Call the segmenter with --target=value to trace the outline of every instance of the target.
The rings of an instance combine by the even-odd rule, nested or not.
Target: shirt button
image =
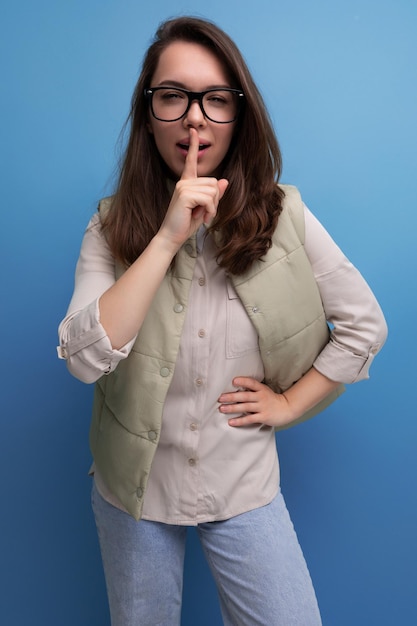
[[[193,423],[191,423],[190,426],[190,430],[192,431],[196,431],[198,427],[197,428],[197,424]]]
[[[260,309],[256,306],[252,307],[252,309],[253,313],[257,313],[259,310]]]
[[[140,487],[138,487],[136,491],[136,495],[138,499],[141,499],[143,496],[143,489]]]
[[[163,377],[168,377],[170,375],[170,371],[169,368],[165,367],[162,367],[160,371],[160,375]]]
[[[198,332],[198,336],[201,338],[204,338],[206,335],[206,333],[204,329],[200,329]]]
[[[192,256],[194,249],[192,244],[189,243],[185,245],[185,250],[189,256]]]
[[[204,277],[200,277],[198,281],[198,283],[200,286],[204,286],[206,282],[205,278]]]
[[[174,312],[179,313],[180,313],[184,310],[184,306],[180,303],[176,303],[174,306]]]
[[[203,384],[203,380],[201,378],[197,378],[195,381],[195,383],[197,386],[201,386]]]
[[[190,458],[188,461],[188,464],[191,466],[195,466],[196,464],[196,460],[194,458]]]
[[[154,431],[152,430],[148,432],[148,437],[150,441],[155,441],[157,438],[157,433]]]

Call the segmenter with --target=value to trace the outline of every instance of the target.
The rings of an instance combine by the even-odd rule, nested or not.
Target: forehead
[[[224,65],[214,53],[203,45],[196,43],[181,41],[177,41],[172,43],[161,53],[156,70],[152,78],[152,86],[165,83],[173,82],[192,90],[201,90],[214,86],[230,86],[230,81],[228,78],[228,73]]]

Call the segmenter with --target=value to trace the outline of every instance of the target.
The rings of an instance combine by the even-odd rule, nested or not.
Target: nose
[[[206,119],[203,112],[200,104],[197,100],[193,100],[188,111],[183,120],[184,124],[187,128],[192,127],[200,127],[206,124]]]

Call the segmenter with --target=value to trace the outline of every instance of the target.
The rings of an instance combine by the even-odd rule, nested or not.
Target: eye
[[[212,92],[207,94],[207,102],[214,106],[219,107],[225,106],[231,103],[231,98],[229,92]]]
[[[162,100],[166,102],[174,102],[179,100],[183,100],[187,97],[184,96],[186,95],[181,92],[173,90],[161,90],[158,92],[156,92],[156,95]]]

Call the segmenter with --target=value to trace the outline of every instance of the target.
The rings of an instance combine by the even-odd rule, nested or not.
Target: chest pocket
[[[246,312],[246,311],[231,282],[227,279],[226,326],[226,358],[237,358],[253,352],[259,352],[259,348],[258,335]]]

